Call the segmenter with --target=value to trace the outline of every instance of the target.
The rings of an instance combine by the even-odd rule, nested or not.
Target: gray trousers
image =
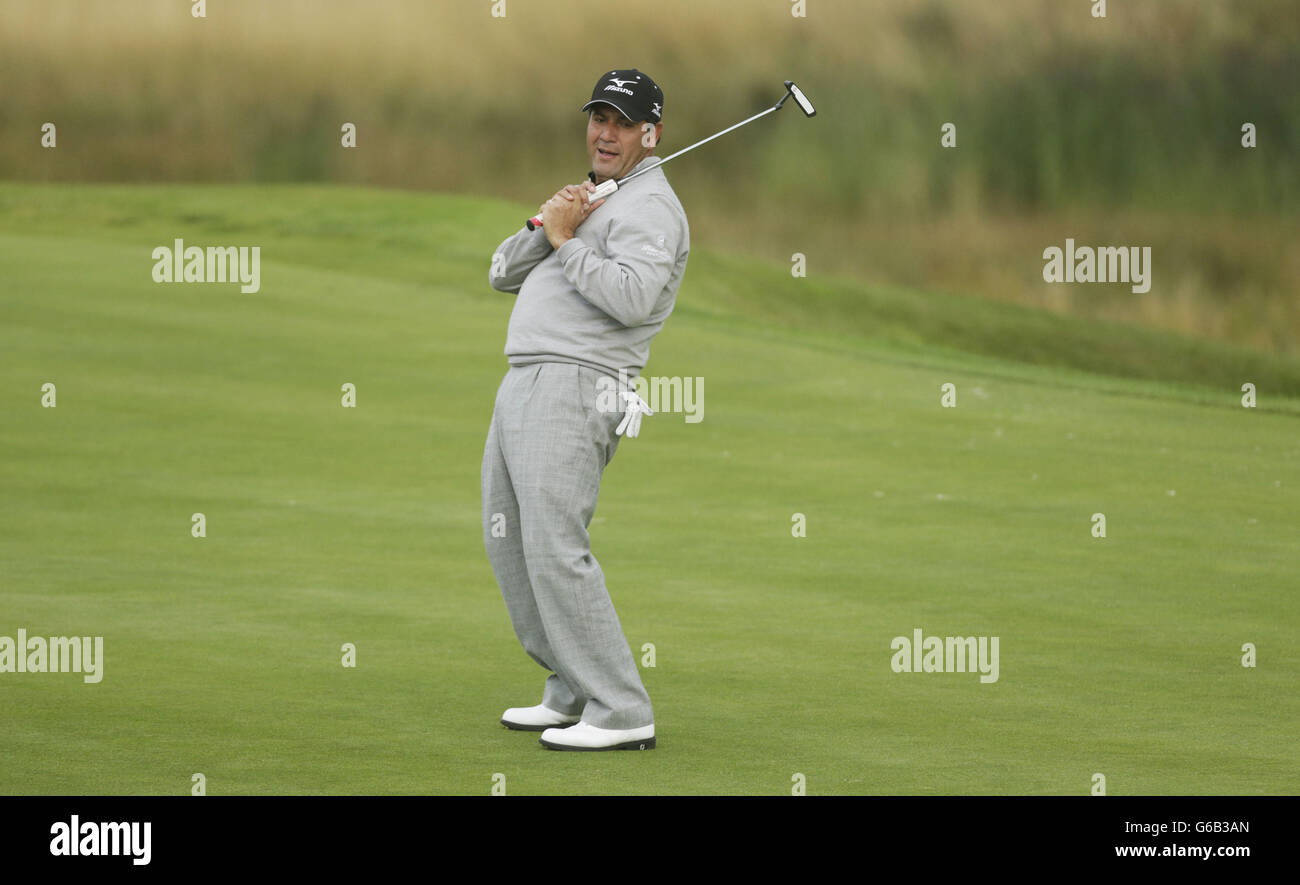
[[[601,476],[621,440],[615,432],[622,414],[597,408],[597,379],[603,373],[572,363],[548,362],[510,368],[498,390],[482,463],[482,504],[484,543],[517,637],[528,655],[552,674],[546,680],[542,704],[601,728],[630,729],[653,724],[653,710],[605,584],[602,569],[591,552],[588,528],[595,509]]]

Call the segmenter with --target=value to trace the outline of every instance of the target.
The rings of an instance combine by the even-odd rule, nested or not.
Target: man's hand
[[[579,185],[568,185],[560,191],[541,207],[541,212],[544,231],[553,248],[557,249],[574,236],[577,229],[591,212],[603,205],[606,199],[602,198],[592,203],[587,202],[586,194],[595,187],[589,180]]]
[[[571,201],[575,198],[572,189],[575,186],[569,185],[557,192],[551,199],[563,198],[567,200]],[[543,215],[547,204],[545,201],[539,208],[536,214],[539,216]]]

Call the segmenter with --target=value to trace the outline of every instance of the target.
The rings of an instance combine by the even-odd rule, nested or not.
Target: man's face
[[[663,123],[654,124],[653,134],[644,131],[644,123],[631,121],[610,105],[596,104],[589,112],[589,122],[587,132],[587,145],[593,171],[598,183],[609,178],[620,179],[638,163],[653,152],[653,147],[643,146],[643,137],[652,144],[657,144]]]

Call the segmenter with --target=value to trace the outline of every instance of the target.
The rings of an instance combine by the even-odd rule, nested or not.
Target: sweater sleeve
[[[626,327],[642,325],[648,320],[674,269],[679,248],[684,238],[683,226],[671,201],[664,196],[651,194],[647,197],[635,213],[611,222],[607,237],[605,251],[610,257],[603,260],[594,249],[576,237],[564,243],[556,253],[563,266],[565,275],[582,297]]]
[[[527,276],[536,265],[552,253],[552,248],[543,229],[539,227],[535,232],[523,228],[500,244],[493,256],[489,271],[489,284],[499,292],[518,293]]]

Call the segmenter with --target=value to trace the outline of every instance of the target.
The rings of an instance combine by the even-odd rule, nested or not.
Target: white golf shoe
[[[542,731],[557,726],[568,726],[580,721],[580,714],[569,715],[563,714],[539,704],[532,707],[507,709],[501,718],[501,724],[513,730]]]
[[[547,749],[579,751],[625,750],[645,750],[655,748],[654,724],[639,728],[627,730],[604,729],[581,721],[567,728],[550,728],[544,731],[539,741]]]

